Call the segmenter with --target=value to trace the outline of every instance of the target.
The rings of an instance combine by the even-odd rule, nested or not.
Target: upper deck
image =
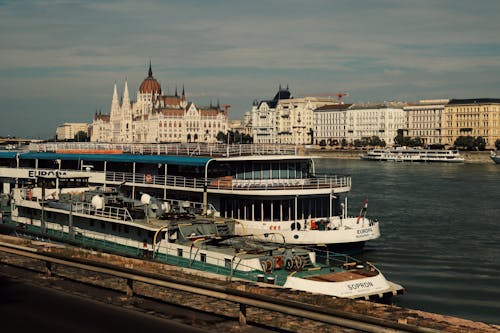
[[[187,143],[165,144],[127,144],[105,143],[30,143],[28,150],[34,152],[74,153],[85,154],[127,154],[150,155],[198,156],[217,158],[216,157],[252,156],[259,155],[297,155],[297,146],[293,145],[276,145],[254,144],[221,144]]]

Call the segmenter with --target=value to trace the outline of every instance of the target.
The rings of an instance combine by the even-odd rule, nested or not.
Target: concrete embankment
[[[311,156],[316,156],[324,158],[343,159],[359,159],[359,155],[365,151],[361,150],[347,149],[346,150],[340,149],[334,149],[326,146],[324,150],[318,147],[308,148],[301,147],[297,150],[300,155]],[[490,157],[490,151],[460,151],[460,153],[464,158],[466,163],[493,163]]]
[[[358,301],[289,290],[267,285],[235,280],[230,281],[218,275],[176,267],[164,264],[86,250],[69,246],[43,243],[4,235],[0,235],[0,241],[35,248],[40,252],[49,252],[64,256],[92,261],[173,277],[180,280],[198,280],[244,291],[283,299],[296,301],[308,305],[335,309],[355,314],[360,314],[404,324],[408,324],[450,332],[482,332],[487,333],[499,331],[499,326],[458,318],[364,301]],[[225,301],[211,299],[201,296],[195,296],[169,289],[162,289],[144,284],[138,284],[134,289],[135,293],[164,300],[172,303],[209,312],[232,316],[237,318],[239,309],[235,305]],[[248,312],[249,319],[255,322],[289,331],[310,331],[318,333],[336,331],[345,332],[329,325],[252,308]],[[67,271],[60,272],[69,277],[104,286],[119,290],[124,283],[116,279],[99,277],[94,274],[84,274],[80,271]],[[0,261],[6,262],[13,261],[17,264],[22,264],[20,258],[12,258],[0,252]]]

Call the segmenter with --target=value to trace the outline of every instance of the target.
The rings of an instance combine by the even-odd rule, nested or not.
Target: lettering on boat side
[[[351,284],[347,286],[349,290],[355,290],[361,288],[369,288],[374,286],[373,283],[368,281],[369,282],[365,282],[359,283]]]
[[[372,228],[364,228],[366,229],[361,229],[357,230],[357,234],[359,235],[369,233],[373,231]]]
[[[39,171],[33,170],[29,170],[29,176],[30,178],[34,178],[37,176],[56,177],[60,176],[64,176],[67,174],[66,171],[54,170],[37,170]]]

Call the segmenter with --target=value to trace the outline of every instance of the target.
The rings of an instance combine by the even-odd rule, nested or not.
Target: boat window
[[[266,163],[262,165],[262,179],[270,179],[271,175],[270,164]]]
[[[232,265],[231,264],[231,259],[225,258],[225,268],[230,269],[231,269]]]
[[[295,165],[292,163],[288,163],[288,178],[290,179],[294,179],[295,177]]]
[[[262,165],[260,164],[255,164],[254,167],[254,179],[261,179],[261,171]]]
[[[202,262],[206,262],[206,255],[205,253],[201,253],[200,256],[200,261]]]
[[[278,179],[280,178],[279,171],[279,164],[277,163],[273,163],[271,164],[272,168],[272,179]]]
[[[180,248],[178,248],[177,251],[177,256],[182,257],[183,255],[183,250]]]

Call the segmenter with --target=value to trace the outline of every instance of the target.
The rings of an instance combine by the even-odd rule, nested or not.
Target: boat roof
[[[131,162],[144,163],[157,163],[175,165],[205,166],[208,161],[212,159],[207,157],[176,156],[166,155],[147,155],[125,154],[76,154],[60,153],[38,152],[28,152],[24,153],[8,152],[0,152],[0,157],[5,159],[16,158],[16,155],[19,154],[19,159],[29,159],[52,160],[58,159],[65,160],[105,161],[112,162],[133,163]]]

